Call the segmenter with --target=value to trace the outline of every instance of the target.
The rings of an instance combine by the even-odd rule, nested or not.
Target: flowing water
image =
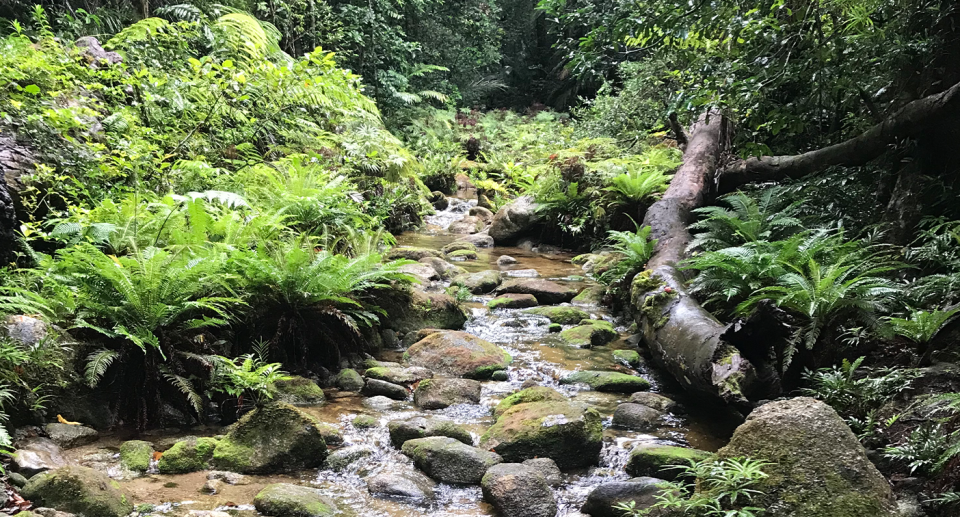
[[[615,370],[638,374],[650,380],[654,391],[665,392],[683,402],[682,394],[670,392],[671,384],[645,363],[635,371],[613,361],[612,353],[615,349],[636,349],[624,326],[601,307],[582,307],[594,317],[614,322],[622,338],[606,346],[583,349],[568,345],[556,334],[548,333],[548,319],[509,309],[489,310],[483,305],[493,295],[475,296],[466,302],[470,315],[465,331],[497,344],[514,356],[506,381],[484,381],[481,403],[431,411],[420,410],[409,401],[376,406],[357,394],[329,391],[326,405],[302,408],[321,420],[341,428],[345,447],[361,446],[373,452],[338,473],[323,468],[276,476],[246,476],[247,485],[225,485],[217,495],[203,495],[199,490],[206,480],[206,472],[177,475],[150,474],[126,480],[118,465],[119,436],[106,436],[91,445],[67,451],[74,461],[109,472],[130,492],[136,503],[156,504],[154,513],[178,516],[205,510],[225,511],[238,516],[256,515],[251,502],[258,491],[267,484],[279,482],[304,484],[324,489],[341,508],[360,516],[410,517],[415,516],[495,516],[493,509],[482,500],[480,488],[439,485],[436,500],[422,506],[401,501],[376,498],[368,493],[363,478],[373,474],[397,470],[413,463],[391,446],[385,423],[414,416],[441,415],[461,424],[474,435],[475,441],[492,422],[491,412],[496,403],[530,378],[596,408],[605,418],[604,445],[599,466],[587,470],[567,472],[563,484],[556,489],[561,515],[575,514],[591,490],[605,481],[629,477],[622,471],[630,450],[637,442],[650,441],[686,445],[712,451],[724,444],[715,418],[692,409],[680,416],[670,415],[664,426],[649,434],[614,429],[608,424],[617,405],[630,397],[624,395],[597,392],[560,384],[556,380],[577,369]],[[573,255],[552,249],[494,247],[479,250],[479,260],[456,263],[471,272],[498,268],[507,276],[536,276],[579,288],[596,285],[568,260]],[[447,233],[444,228],[464,215],[472,203],[452,198],[449,209],[430,217],[424,231],[398,236],[398,244],[438,249],[462,236]],[[161,433],[140,438],[153,441],[160,451],[185,433]],[[360,414],[373,416],[380,422],[376,428],[356,429],[350,422]],[[401,351],[385,351],[376,359],[399,362]],[[502,255],[510,255],[519,261],[515,265],[499,267],[496,260]],[[194,435],[215,435],[219,429],[191,430]],[[437,282],[427,290],[443,290],[446,286]]]

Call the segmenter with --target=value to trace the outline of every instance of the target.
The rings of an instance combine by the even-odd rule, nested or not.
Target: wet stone
[[[59,423],[49,423],[43,428],[51,440],[61,447],[67,449],[72,448],[91,443],[97,440],[99,434],[95,430],[85,426],[79,425],[71,425]]]
[[[528,294],[519,294],[512,293],[500,295],[488,302],[487,305],[490,309],[500,309],[523,308],[534,307],[538,305],[538,301],[535,296]]]
[[[26,477],[30,477],[41,472],[59,468],[68,465],[68,461],[59,446],[51,440],[46,438],[30,438],[19,443],[19,447],[13,454],[15,469]]]
[[[482,478],[481,485],[484,499],[491,503],[503,517],[554,517],[557,512],[557,501],[547,481],[536,469],[520,463],[503,463],[490,467]]]
[[[435,496],[434,489],[436,482],[418,471],[412,470],[403,470],[399,472],[388,472],[369,477],[365,479],[369,492],[375,496],[408,499],[419,501],[424,500],[432,500]]]
[[[623,512],[614,508],[615,505],[623,503],[628,504],[632,502],[637,510],[648,508],[657,502],[656,496],[662,491],[657,485],[664,480],[648,477],[640,477],[627,480],[609,481],[595,488],[588,496],[586,501],[580,510],[592,517],[623,517]]]
[[[668,397],[654,393],[648,392],[638,392],[631,395],[629,400],[631,403],[640,404],[662,412],[676,412],[679,408],[677,403]]]
[[[411,419],[390,421],[387,425],[392,444],[399,448],[408,440],[437,436],[451,437],[468,445],[473,445],[473,439],[470,433],[461,426],[453,421],[438,417],[415,417]]]
[[[364,387],[361,393],[366,396],[376,396],[381,395],[396,400],[406,400],[409,395],[408,389],[403,386],[376,379],[367,379]]]
[[[421,381],[414,393],[414,404],[423,409],[440,409],[459,404],[479,404],[481,393],[481,385],[478,381],[467,379],[429,379]]]
[[[625,403],[619,405],[615,411],[613,417],[613,425],[622,428],[640,431],[650,431],[655,429],[663,423],[663,413],[649,407],[643,405],[631,403]]]
[[[459,484],[479,484],[487,469],[503,461],[499,455],[480,448],[469,446],[457,440],[447,437],[430,437],[421,439],[409,440],[403,444],[402,453],[413,460],[416,467],[422,470],[433,479],[440,482]]]

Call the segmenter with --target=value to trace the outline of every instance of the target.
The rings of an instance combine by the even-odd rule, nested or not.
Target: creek
[[[206,471],[180,475],[148,474],[131,479],[123,479],[118,466],[118,448],[127,435],[102,435],[96,443],[65,451],[77,463],[109,472],[133,496],[135,504],[155,504],[153,513],[179,517],[206,510],[225,511],[238,517],[257,515],[252,505],[253,497],[267,484],[281,482],[321,487],[342,508],[362,517],[465,516],[496,515],[492,507],[483,501],[480,488],[439,485],[436,499],[424,506],[370,496],[363,477],[396,470],[413,463],[391,445],[386,422],[418,416],[441,415],[463,425],[476,439],[493,423],[492,410],[498,401],[531,379],[543,386],[551,386],[574,400],[589,403],[604,416],[604,443],[599,467],[564,473],[564,482],[556,490],[561,515],[576,514],[591,489],[608,480],[629,478],[622,470],[632,446],[648,440],[714,451],[724,444],[724,433],[715,418],[684,403],[683,397],[645,361],[636,371],[616,362],[611,352],[618,349],[637,349],[624,324],[600,306],[580,306],[594,317],[613,322],[621,337],[607,346],[579,348],[568,345],[557,334],[548,332],[548,318],[523,313],[521,309],[488,309],[485,304],[493,295],[473,296],[464,302],[470,316],[464,330],[498,345],[513,356],[506,381],[484,381],[480,404],[460,405],[433,411],[420,410],[410,400],[372,407],[360,394],[326,389],[328,401],[322,406],[301,408],[322,421],[337,426],[343,434],[344,446],[366,446],[375,451],[338,472],[326,469],[314,469],[282,475],[246,476],[247,485],[226,485],[216,495],[204,495],[199,490],[206,480]],[[612,370],[638,374],[651,382],[652,391],[667,394],[688,408],[682,415],[669,415],[663,426],[649,434],[611,428],[611,416],[619,403],[628,401],[628,395],[591,391],[585,386],[558,384],[560,378],[576,370]],[[455,262],[470,272],[499,269],[505,277],[534,275],[579,289],[597,285],[569,261],[574,255],[551,248],[540,254],[536,248],[498,247],[479,249],[478,260]],[[472,203],[451,197],[448,209],[429,217],[425,229],[397,237],[399,245],[438,249],[463,236],[446,232],[447,225],[463,216]],[[160,451],[188,433],[158,431],[140,438],[153,442]],[[379,421],[375,428],[357,429],[350,423],[358,415],[370,415]],[[376,359],[384,361],[401,361],[402,350],[383,350]],[[220,428],[190,429],[190,435],[216,435]],[[518,263],[507,266],[496,265],[501,255],[513,256]],[[438,282],[425,289],[439,292],[447,286]]]

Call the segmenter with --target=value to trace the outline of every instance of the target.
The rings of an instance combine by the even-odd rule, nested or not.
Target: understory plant
[[[608,231],[608,247],[610,251],[619,254],[620,258],[605,272],[599,277],[600,281],[609,285],[615,283],[628,284],[635,274],[644,269],[647,262],[653,254],[658,241],[657,239],[651,239],[650,235],[652,230],[650,226],[641,227],[637,224],[635,232],[619,231]]]
[[[673,517],[756,517],[764,514],[766,509],[750,505],[754,498],[763,493],[758,488],[759,483],[769,476],[762,470],[769,463],[749,458],[728,458],[724,459],[709,459],[675,467],[678,473],[678,481],[658,483],[659,492],[655,496],[656,502],[648,508],[638,509],[633,501],[615,504],[613,508],[623,513],[624,517],[641,517],[646,516]]]
[[[280,363],[267,363],[267,356],[269,344],[265,342],[260,342],[254,346],[254,352],[233,359],[221,356],[214,356],[215,365],[212,372],[211,391],[224,393],[235,398],[238,410],[244,407],[245,401],[249,400],[255,407],[261,407],[273,398],[273,383],[291,378],[283,371]]]

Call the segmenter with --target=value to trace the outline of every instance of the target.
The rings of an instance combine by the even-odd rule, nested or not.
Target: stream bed
[[[132,495],[135,504],[154,504],[153,515],[225,517],[201,512],[217,511],[239,516],[254,516],[253,498],[265,485],[279,482],[300,484],[323,489],[342,509],[361,517],[464,516],[496,515],[492,507],[483,501],[480,486],[439,485],[434,501],[423,505],[373,497],[367,490],[364,477],[396,470],[413,463],[391,444],[386,425],[389,421],[437,414],[459,423],[473,434],[475,445],[483,431],[493,423],[492,410],[500,399],[519,389],[526,380],[554,388],[572,399],[592,405],[604,418],[604,443],[599,465],[590,469],[565,472],[562,484],[555,489],[561,515],[575,515],[591,490],[605,481],[630,477],[622,469],[634,444],[653,441],[714,451],[724,444],[724,432],[712,417],[685,404],[681,393],[672,392],[671,384],[645,362],[635,370],[614,361],[613,350],[637,348],[623,321],[617,321],[601,306],[580,306],[594,317],[612,321],[621,338],[605,346],[585,348],[572,347],[555,333],[548,333],[548,318],[522,313],[521,309],[488,309],[485,303],[495,295],[473,295],[464,303],[470,317],[463,330],[503,347],[513,358],[506,381],[483,381],[481,403],[430,411],[417,408],[411,400],[374,406],[358,393],[326,390],[327,402],[321,406],[300,408],[341,431],[345,443],[340,447],[367,446],[375,452],[341,470],[313,469],[283,475],[245,476],[245,484],[226,485],[214,496],[200,493],[208,475],[205,471],[179,475],[146,474],[139,477],[127,477],[119,470],[118,447],[127,436],[103,434],[95,443],[66,451],[72,461],[108,472]],[[611,416],[619,403],[626,402],[630,395],[591,391],[584,385],[560,385],[558,379],[574,371],[590,369],[636,373],[651,382],[652,391],[666,393],[688,408],[679,415],[669,415],[663,426],[648,434],[611,428]],[[579,289],[597,285],[569,261],[574,255],[551,247],[544,252],[528,247],[479,248],[477,260],[455,262],[470,272],[501,270],[505,277],[533,275]],[[398,236],[398,245],[437,249],[464,236],[447,232],[444,228],[464,215],[471,202],[451,198],[448,209],[428,218],[426,229]],[[139,439],[152,441],[160,451],[187,435],[217,435],[220,428],[203,428],[184,432],[156,431]],[[358,429],[351,422],[358,415],[370,415],[378,421],[377,427]],[[376,359],[384,361],[400,361],[402,350],[384,350]],[[517,259],[517,264],[498,266],[498,258],[505,254]],[[423,289],[441,292],[448,284],[437,282]]]

